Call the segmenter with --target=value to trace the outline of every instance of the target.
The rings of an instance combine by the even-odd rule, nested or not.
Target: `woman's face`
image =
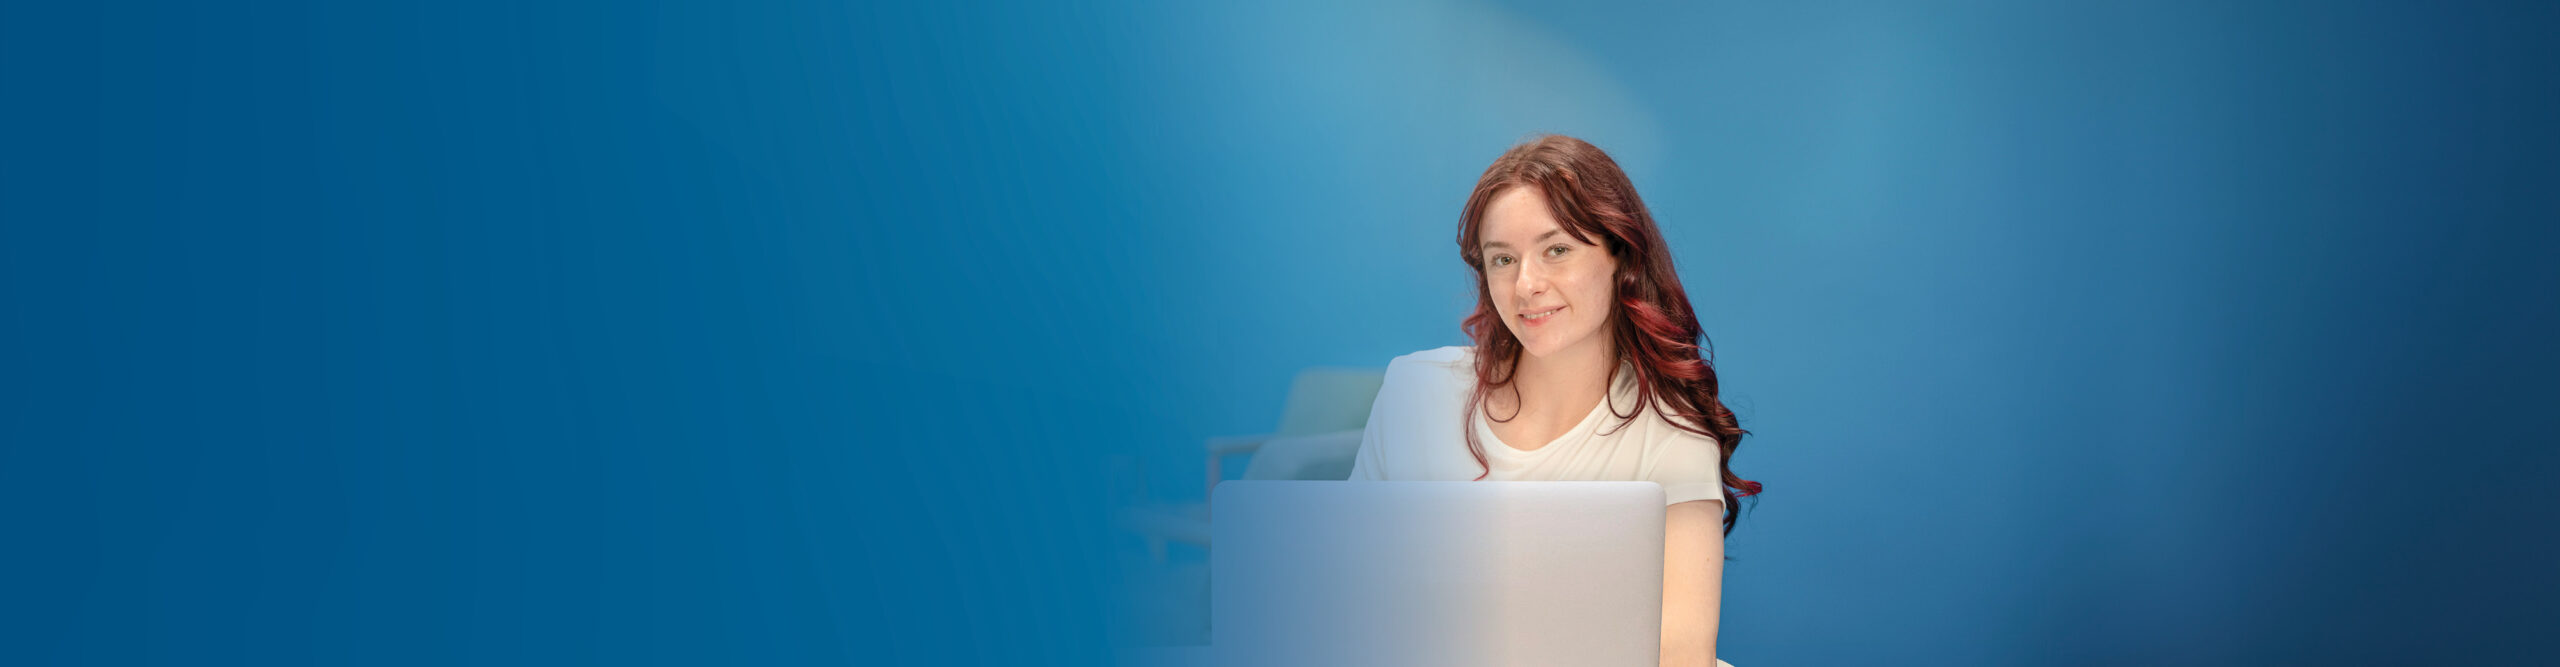
[[[1549,210],[1542,193],[1533,187],[1513,187],[1493,198],[1482,220],[1482,270],[1493,301],[1505,325],[1523,344],[1528,354],[1544,358],[1585,346],[1606,344],[1604,329],[1615,305],[1613,277],[1618,263],[1602,247],[1580,243],[1564,230]]]

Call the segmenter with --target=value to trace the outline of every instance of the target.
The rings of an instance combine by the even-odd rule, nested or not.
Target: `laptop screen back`
[[[1217,486],[1212,502],[1212,652],[1223,665],[1571,665],[1640,667],[1658,664],[1664,521],[1663,490],[1651,482],[1402,482],[1230,481]]]

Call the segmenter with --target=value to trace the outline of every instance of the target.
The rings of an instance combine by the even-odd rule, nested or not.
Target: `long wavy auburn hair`
[[[1622,169],[1600,149],[1578,138],[1548,134],[1505,151],[1482,175],[1463,209],[1457,243],[1461,259],[1476,275],[1478,306],[1461,324],[1476,346],[1476,386],[1465,406],[1461,430],[1472,455],[1490,472],[1489,461],[1471,421],[1493,392],[1511,385],[1525,347],[1504,323],[1493,301],[1480,248],[1483,217],[1495,197],[1514,188],[1530,188],[1540,193],[1565,232],[1584,244],[1604,247],[1617,261],[1614,308],[1607,325],[1620,361],[1630,362],[1637,379],[1637,406],[1622,414],[1610,394],[1610,414],[1630,423],[1658,402],[1675,428],[1711,437],[1719,447],[1725,534],[1732,532],[1738,515],[1737,498],[1759,495],[1763,485],[1737,476],[1727,464],[1747,432],[1721,401],[1710,345],[1692,309],[1659,229]],[[1609,385],[1615,387],[1617,368],[1613,365]]]

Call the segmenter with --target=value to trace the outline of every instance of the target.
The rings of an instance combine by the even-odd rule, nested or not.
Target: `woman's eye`
[[[1550,247],[1548,254],[1551,257],[1561,256],[1570,250],[1569,246],[1561,245]]]
[[[1507,255],[1495,256],[1491,261],[1491,265],[1496,267],[1507,266],[1511,258]]]

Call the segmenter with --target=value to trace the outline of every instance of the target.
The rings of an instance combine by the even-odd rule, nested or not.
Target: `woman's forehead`
[[[1505,242],[1514,244],[1534,241],[1539,237],[1562,229],[1542,197],[1533,188],[1513,188],[1497,196],[1487,209],[1485,235],[1487,243]]]

